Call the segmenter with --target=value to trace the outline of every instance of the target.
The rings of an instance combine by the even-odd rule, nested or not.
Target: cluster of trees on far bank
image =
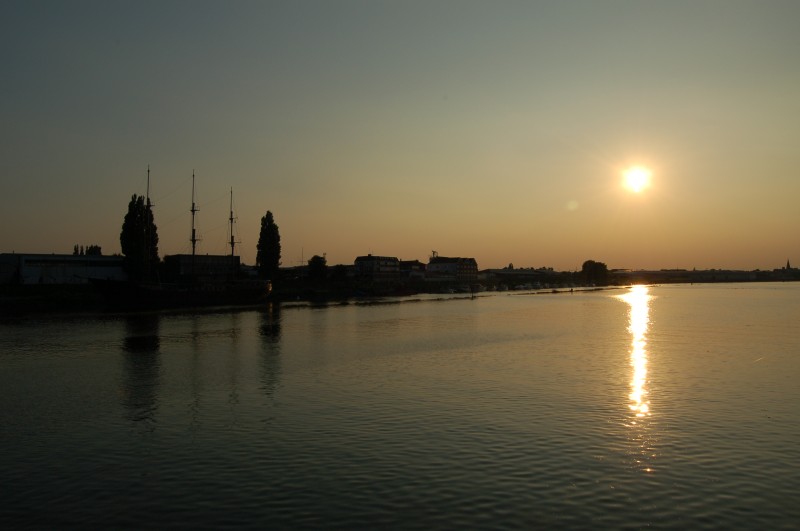
[[[583,263],[581,271],[581,276],[585,283],[599,285],[603,285],[607,283],[608,279],[608,269],[606,264],[602,262],[597,262],[593,260],[588,260]]]
[[[73,256],[102,256],[102,251],[100,246],[96,245],[90,245],[86,246],[75,244],[73,250]]]

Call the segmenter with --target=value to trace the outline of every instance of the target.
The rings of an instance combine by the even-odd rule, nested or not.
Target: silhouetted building
[[[426,272],[426,265],[418,260],[409,260],[405,261],[401,260],[399,266],[401,276],[407,278],[411,278],[424,279]]]
[[[514,269],[510,268],[504,268],[500,269],[487,269],[479,273],[479,279],[489,281],[506,283],[507,285],[512,286],[519,284],[531,283],[532,284],[552,281],[556,277],[561,276],[550,269],[518,268]]]
[[[478,267],[475,258],[447,257],[441,257],[435,252],[431,257],[427,266],[427,278],[432,279],[467,281],[476,281],[478,274]]]
[[[354,264],[356,276],[360,277],[376,279],[398,277],[400,269],[400,262],[397,257],[374,256],[370,254],[366,256],[360,256],[355,259]]]
[[[167,282],[176,282],[193,280],[204,283],[223,282],[238,274],[240,270],[240,257],[227,255],[169,255],[164,257],[165,274]]]
[[[0,283],[9,284],[87,284],[91,278],[113,280],[127,280],[127,276],[122,267],[124,257],[116,256],[49,254],[7,254],[0,254]]]

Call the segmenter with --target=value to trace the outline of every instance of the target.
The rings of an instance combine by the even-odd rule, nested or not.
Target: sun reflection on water
[[[632,286],[627,294],[620,296],[622,300],[630,305],[628,329],[632,336],[632,344],[630,362],[633,369],[633,374],[631,382],[630,402],[629,407],[637,417],[650,416],[650,410],[646,387],[647,379],[647,362],[646,337],[649,321],[649,302],[651,297],[646,286]]]
[[[654,462],[656,458],[655,443],[650,422],[651,411],[647,385],[648,381],[648,356],[646,339],[649,323],[649,305],[653,297],[646,286],[632,286],[628,293],[617,297],[629,305],[629,315],[628,330],[631,334],[630,363],[632,370],[630,386],[628,409],[630,413],[626,423],[630,430],[628,437],[633,446],[630,450],[630,455],[633,460],[633,466],[648,475],[655,474]]]

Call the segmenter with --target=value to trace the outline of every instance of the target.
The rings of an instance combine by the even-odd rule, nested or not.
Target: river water
[[[497,294],[454,300],[399,300],[384,304],[271,307],[259,310],[192,313],[19,318],[0,324],[0,524],[4,528],[326,528],[584,528],[797,529],[800,513],[800,284],[677,285],[556,294]]]

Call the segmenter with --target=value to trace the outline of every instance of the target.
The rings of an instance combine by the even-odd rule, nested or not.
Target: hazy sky
[[[602,260],[611,268],[775,268],[800,258],[800,1],[472,1],[462,0],[226,2],[20,1],[0,2],[0,184],[0,252],[71,252],[73,244],[100,244],[105,255],[119,252],[119,232],[132,193],[144,194],[148,163],[161,255],[190,252],[191,174],[196,173],[200,253],[224,253],[231,186],[243,261],[253,264],[261,216],[271,209],[281,230],[284,266],[327,252],[328,263],[351,263],[357,255],[370,253],[426,261],[432,249],[444,256],[475,256],[481,269],[508,265],[575,269],[586,259]],[[636,195],[621,187],[621,171],[632,163],[652,169],[652,187]]]

